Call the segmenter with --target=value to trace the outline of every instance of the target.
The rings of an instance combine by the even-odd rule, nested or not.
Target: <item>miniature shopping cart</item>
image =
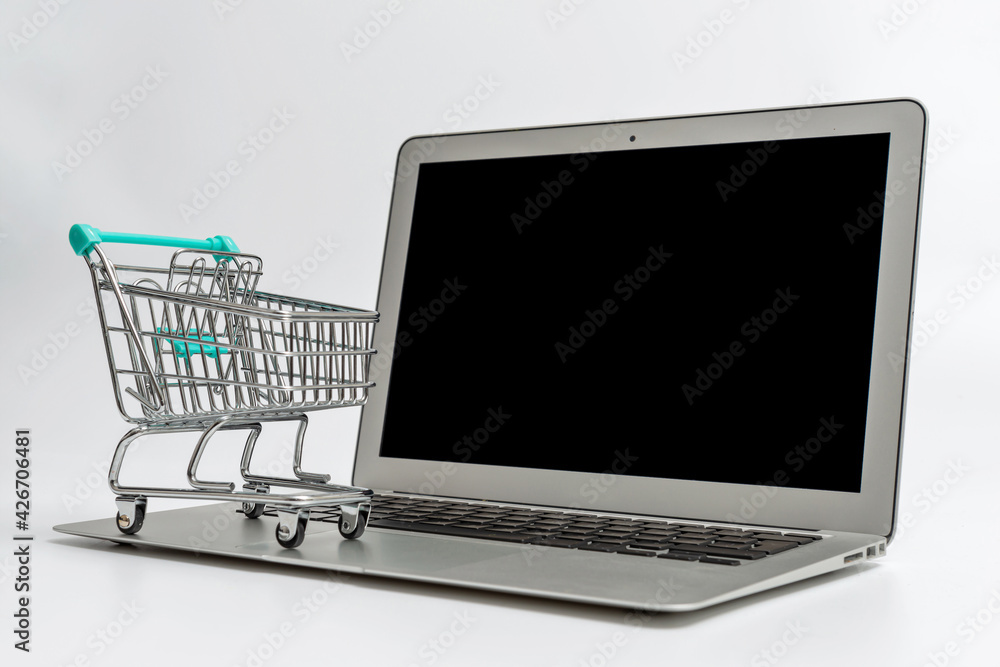
[[[148,497],[192,498],[241,502],[246,518],[258,519],[268,504],[278,511],[277,541],[290,549],[303,542],[310,508],[320,505],[340,505],[340,533],[349,540],[359,537],[367,526],[372,490],[329,484],[330,476],[302,471],[301,462],[308,411],[364,404],[367,399],[373,332],[378,313],[260,292],[256,288],[262,272],[261,258],[242,253],[230,237],[218,236],[203,241],[100,231],[88,225],[73,225],[68,236],[75,253],[85,258],[91,273],[117,405],[124,420],[137,425],[118,442],[109,473],[109,485],[116,496],[118,529],[132,535],[142,528]],[[200,433],[187,469],[188,488],[124,486],[118,480],[128,447],[141,436],[187,432]],[[252,473],[251,460],[263,422],[298,421],[290,478]],[[239,493],[233,483],[200,480],[196,471],[212,435],[229,430],[248,430],[240,467],[244,485]],[[113,265],[100,245],[108,242],[178,247],[167,267]],[[304,490],[310,493],[271,493],[272,486]]]

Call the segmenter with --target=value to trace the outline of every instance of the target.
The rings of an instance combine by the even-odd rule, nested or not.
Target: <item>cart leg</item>
[[[196,472],[204,451],[211,437],[221,429],[228,426],[231,428],[239,426],[229,424],[230,419],[219,419],[203,432],[193,453],[187,471],[187,477],[191,486],[196,489],[227,492],[232,492],[235,488],[235,484],[227,482],[211,482],[198,479]]]
[[[250,474],[250,463],[256,442],[261,432],[263,426],[259,423],[246,425],[250,430],[244,449],[241,464],[241,473],[245,481],[243,488],[245,492],[265,494],[269,493],[270,486],[265,483],[252,481],[247,478]],[[252,503],[244,502],[241,507],[247,519],[257,519],[265,512],[266,503]]]
[[[242,510],[247,518],[252,519],[260,518],[264,511],[267,504],[263,502],[255,503],[244,502],[242,505]],[[251,482],[249,482],[243,485],[243,491],[249,493],[268,494],[270,489],[269,485]]]
[[[278,523],[276,529],[276,537],[279,544],[286,548],[295,548],[301,545],[304,539],[309,516],[309,509],[290,509],[278,508]]]
[[[235,484],[218,482],[205,482],[197,479],[197,468],[208,441],[217,431],[247,429],[250,433],[243,459],[248,460],[262,425],[258,421],[244,422],[237,419],[229,418],[212,424],[207,431],[203,426],[188,424],[168,424],[140,425],[128,432],[120,441],[115,451],[108,474],[109,487],[116,495],[128,497],[150,496],[176,497],[197,496],[199,492],[212,493],[231,493],[235,488]],[[189,481],[192,481],[193,489],[156,487],[122,486],[119,479],[124,459],[131,444],[141,437],[149,435],[187,433],[190,432],[201,433],[198,444],[192,456],[188,469]],[[247,478],[246,482],[262,482],[266,484],[268,480],[258,480]]]
[[[108,478],[109,486],[114,493],[118,494],[127,492],[120,485],[118,480],[123,461],[128,448],[132,442],[141,436],[149,432],[156,430],[155,427],[143,426],[138,426],[127,433],[120,441],[116,449],[110,466]]]
[[[251,430],[246,442],[241,462],[241,473],[245,481],[250,482],[249,476],[253,474],[250,471],[251,461],[256,442],[262,430],[262,424],[257,423],[247,425]]]
[[[116,498],[117,512],[116,520],[118,528],[122,533],[130,535],[138,532],[141,528],[143,524],[147,501],[145,497],[130,497],[120,496]]]
[[[324,474],[306,472],[301,469],[301,460],[305,434],[308,424],[308,417],[304,414],[294,416],[299,420],[300,424],[297,432],[293,460],[293,472],[299,480],[310,482],[328,483],[331,479],[330,475]]]
[[[366,502],[355,504],[343,504],[340,506],[341,512],[341,519],[339,525],[339,529],[342,536],[346,539],[356,539],[362,535],[366,529],[372,503]]]

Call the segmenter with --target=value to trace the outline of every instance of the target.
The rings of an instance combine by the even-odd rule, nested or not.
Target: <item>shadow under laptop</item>
[[[374,590],[437,598],[468,604],[491,604],[512,609],[621,624],[630,629],[649,628],[680,628],[739,611],[751,605],[827,585],[852,577],[879,566],[875,563],[861,563],[852,567],[831,572],[698,610],[685,612],[657,612],[642,608],[629,609],[507,593],[398,579],[383,576],[348,573],[350,586]],[[266,562],[138,545],[70,537],[51,539],[50,543],[66,547],[105,552],[128,558],[140,557],[149,559],[194,564],[250,574],[279,572],[283,575],[316,581],[326,580],[332,572],[287,564]]]

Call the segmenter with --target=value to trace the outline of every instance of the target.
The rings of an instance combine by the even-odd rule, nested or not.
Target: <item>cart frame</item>
[[[118,529],[130,535],[142,528],[148,497],[191,498],[240,502],[247,518],[259,518],[268,504],[278,511],[277,542],[292,549],[302,543],[311,507],[337,505],[341,509],[340,532],[348,540],[363,534],[370,511],[371,489],[331,484],[329,475],[302,470],[302,456],[309,411],[361,405],[367,400],[371,356],[376,353],[371,342],[378,313],[256,291],[263,265],[259,257],[242,253],[230,237],[217,236],[204,241],[101,231],[87,225],[73,225],[69,237],[76,254],[84,257],[90,270],[117,406],[122,418],[136,426],[118,442],[108,475],[109,486],[116,495]],[[122,485],[119,478],[128,449],[138,438],[165,434],[200,433],[187,469],[188,488]],[[255,474],[251,469],[254,448],[264,423],[298,421],[292,465],[293,478]],[[212,437],[220,431],[248,430],[240,466],[244,484],[240,492],[232,482],[205,481],[198,477],[197,468]],[[115,265],[100,246],[104,242],[178,247],[168,267]],[[270,493],[272,486],[286,487],[311,493]],[[122,282],[119,272],[140,275],[131,283]]]

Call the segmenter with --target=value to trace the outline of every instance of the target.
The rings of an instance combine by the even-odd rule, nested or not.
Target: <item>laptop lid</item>
[[[376,489],[639,514],[891,535],[898,477],[926,117],[919,102],[900,100],[418,137],[405,141],[398,156],[377,308],[381,314],[373,372],[376,384],[362,413],[353,482]]]

